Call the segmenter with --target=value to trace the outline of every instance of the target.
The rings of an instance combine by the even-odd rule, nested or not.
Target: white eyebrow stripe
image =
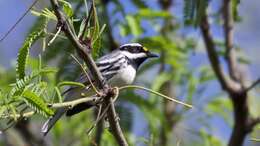
[[[123,54],[129,58],[129,59],[133,59],[142,58],[148,56],[146,54],[142,52],[140,53],[133,53],[135,54],[131,53],[130,53],[126,51],[122,51],[122,55]]]
[[[138,43],[126,43],[128,44],[121,45],[120,48],[122,47],[129,46],[135,46],[142,47],[142,45]]]

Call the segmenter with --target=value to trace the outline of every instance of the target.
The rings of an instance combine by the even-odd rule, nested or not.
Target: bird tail
[[[86,103],[85,102],[84,107],[82,103],[82,105],[75,106],[74,108],[70,109],[67,107],[65,107],[57,109],[54,115],[46,121],[42,127],[41,132],[45,135],[43,136],[47,135],[50,130],[61,117],[64,114],[69,111],[69,114],[68,112],[67,116],[71,116],[80,112],[84,110],[85,109],[92,107],[93,105]],[[73,88],[71,88],[64,92],[63,94],[66,94],[64,101],[71,101],[77,99],[81,97],[81,93],[83,93],[82,89],[77,87]],[[88,89],[85,89],[85,92],[88,92]]]
[[[46,136],[50,130],[61,117],[68,109],[69,108],[61,108],[59,109],[55,112],[54,116],[50,118],[46,121],[42,127],[41,132],[42,132],[44,136]]]

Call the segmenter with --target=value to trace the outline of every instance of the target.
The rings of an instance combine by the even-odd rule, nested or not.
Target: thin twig
[[[92,131],[100,121],[105,115],[107,112],[109,108],[110,104],[108,106],[107,105],[103,111],[102,111],[100,108],[99,113],[94,123],[87,131],[87,135],[89,136],[90,135]]]
[[[102,89],[104,86],[104,80],[95,63],[91,56],[89,55],[87,51],[88,51],[86,47],[85,49],[84,46],[80,43],[78,38],[74,34],[72,30],[71,29],[70,23],[67,21],[64,15],[60,9],[60,7],[57,1],[58,0],[50,0],[52,6],[56,16],[59,24],[62,25],[64,33],[73,44],[73,45],[77,51],[78,55],[84,60],[88,67],[96,82],[97,81],[98,88]],[[86,46],[90,48],[92,46]]]
[[[71,108],[78,104],[92,101],[96,103],[97,103],[101,102],[102,98],[100,97],[90,96],[92,97],[85,97],[71,101],[70,101],[59,103],[48,104],[49,107],[52,108],[58,108],[67,107],[71,107]]]
[[[114,103],[112,98],[110,98],[106,100],[105,103],[108,106],[110,104],[108,112],[107,112],[109,124],[111,129],[111,131],[117,141],[119,146],[128,146],[128,144],[125,138],[119,123],[119,118],[117,116],[117,112],[116,114]]]
[[[59,34],[61,30],[61,27],[58,27],[58,29],[54,36],[49,42],[47,46],[50,46]]]
[[[83,66],[76,57],[72,54],[71,55],[71,56],[80,66],[82,70],[86,76],[91,85],[94,90],[96,94],[100,94],[100,93],[94,85],[86,70],[85,70]]]
[[[90,19],[91,16],[93,11],[94,5],[94,1],[92,1],[92,3],[88,13],[87,18],[82,21],[85,21],[85,23],[82,33],[79,37],[80,40],[82,40],[85,34],[85,32],[89,23]]]
[[[12,114],[6,115],[1,115],[0,118],[1,119],[14,118],[12,119],[16,118],[18,119],[19,118],[24,117],[25,118],[30,117],[36,113],[33,111],[29,111],[31,112],[27,112],[22,114],[14,114],[16,115]]]
[[[260,117],[256,117],[258,118],[250,118],[250,120],[248,120],[248,122],[246,126],[247,126],[247,131],[251,132],[254,127],[260,123]]]
[[[31,9],[38,1],[39,0],[35,0],[31,5],[26,11],[16,22],[8,31],[0,40],[1,43],[14,29],[18,24],[28,13]]]
[[[250,138],[251,141],[260,142],[260,139],[256,138]]]
[[[55,36],[56,34],[50,32],[46,32],[46,34],[51,36]],[[68,38],[62,35],[61,35],[56,36],[62,39],[66,39]]]
[[[189,104],[182,102],[173,98],[169,97],[165,95],[155,91],[141,86],[132,85],[129,85],[125,86],[119,87],[119,91],[120,90],[132,88],[139,89],[146,91],[147,91],[156,95],[166,98],[168,100],[181,104],[187,107],[192,108],[193,106]]]
[[[259,84],[260,84],[260,78],[258,79],[251,85],[247,88],[246,87],[245,92],[248,92],[249,91]]]

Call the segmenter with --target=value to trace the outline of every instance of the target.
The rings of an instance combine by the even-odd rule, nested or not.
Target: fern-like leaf
[[[16,82],[9,95],[11,97],[17,96],[21,94],[26,86],[28,85],[33,78],[33,76],[31,75],[27,76],[26,76],[22,79],[18,79]]]
[[[28,105],[38,113],[39,113],[45,116],[50,116],[54,114],[53,110],[49,109],[47,105],[43,99],[44,98],[42,98],[34,92],[33,92],[29,90],[24,90],[23,94],[22,94],[24,98],[23,98]]]
[[[56,70],[45,68],[47,69],[42,69],[39,71],[35,73],[33,73],[30,75],[28,75],[21,79],[17,79],[15,84],[14,85],[14,86],[11,91],[9,95],[9,97],[12,97],[21,95],[26,86],[28,86],[33,79],[43,74],[51,73],[56,71]]]
[[[29,54],[29,50],[33,43],[43,35],[43,30],[39,31],[36,31],[30,34],[28,38],[26,39],[24,44],[23,44],[22,48],[20,48],[17,60],[17,66],[16,70],[17,74],[17,77],[20,79],[24,78],[25,74],[25,69]]]
[[[32,30],[32,31],[28,36],[25,41],[23,45],[20,49],[18,53],[17,61],[17,65],[16,70],[17,78],[21,79],[24,78],[25,74],[25,69],[29,54],[29,50],[34,43],[40,38],[44,35],[44,29],[47,25],[47,20],[46,18],[42,18],[40,22],[42,22],[39,24],[38,22],[37,25]]]

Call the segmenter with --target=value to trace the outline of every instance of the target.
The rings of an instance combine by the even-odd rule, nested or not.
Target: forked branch
[[[95,63],[91,56],[88,54],[88,50],[91,50],[91,44],[86,45],[82,45],[77,37],[73,32],[71,29],[70,23],[67,21],[62,11],[61,11],[57,0],[50,0],[51,4],[53,8],[58,21],[58,25],[62,26],[62,30],[72,43],[77,51],[78,55],[83,59],[89,69],[95,80],[98,86],[98,88],[103,90],[104,94],[108,94],[108,90],[107,88],[108,86],[104,80]],[[113,101],[110,96],[107,98],[110,99],[105,101],[104,104],[108,105],[111,104],[109,109],[108,110],[107,114],[109,119],[110,127],[111,125],[112,132],[120,146],[126,146],[128,145],[121,129],[119,124],[117,120],[114,119],[116,116],[114,105],[111,101],[113,102]]]
[[[214,41],[214,40],[210,31],[210,27],[207,15],[205,14],[202,19],[200,26],[200,27],[202,34],[206,47],[209,60],[210,60],[211,66],[213,69],[221,85],[224,90],[229,91],[235,92],[240,90],[241,88],[240,84],[237,84],[239,83],[233,81],[232,79],[227,76],[225,76],[225,74],[218,57],[215,46]]]

